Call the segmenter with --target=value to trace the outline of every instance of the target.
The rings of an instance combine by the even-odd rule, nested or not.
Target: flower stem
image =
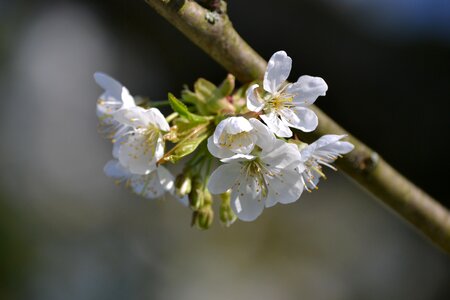
[[[211,171],[213,158],[210,154],[206,159],[207,161],[207,165],[205,171],[205,178],[204,176],[205,184],[205,189],[207,188],[211,174]]]
[[[177,117],[178,117],[179,114],[176,112],[171,113],[169,116],[166,117],[166,121],[169,123],[175,119]]]

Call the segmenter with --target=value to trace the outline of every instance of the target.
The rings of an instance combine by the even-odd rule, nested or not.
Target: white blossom
[[[150,199],[155,199],[161,197],[166,192],[173,192],[174,188],[174,178],[170,172],[164,167],[160,166],[151,172],[145,175],[133,174],[116,159],[110,161],[105,165],[104,170],[106,175],[115,179],[117,184],[124,184],[137,194]]]
[[[97,101],[96,113],[99,120],[99,130],[102,135],[109,139],[113,139],[127,131],[128,127],[127,125],[121,124],[114,119],[113,114],[121,109],[135,107],[135,100],[130,94],[127,88],[126,88],[120,83],[106,74],[97,71],[94,75],[95,81],[105,90],[100,96]]]
[[[158,160],[164,155],[164,144],[163,133],[168,132],[170,128],[168,123],[160,111],[156,108],[144,109],[140,107],[130,107],[132,108],[118,110],[114,115],[114,119],[121,124],[128,126],[129,130],[119,137],[116,143],[116,154],[121,164],[128,169],[131,173],[143,175],[151,172],[156,169]]]
[[[275,138],[268,128],[260,121],[254,118],[248,120],[243,117],[230,117],[221,121],[216,128],[214,134],[208,138],[208,149],[212,155],[221,159],[225,158],[229,158],[237,154],[249,154],[254,150],[255,146],[259,146],[261,148],[265,148],[272,145],[275,139]]]
[[[322,170],[322,165],[335,170],[337,169],[331,164],[340,156],[348,153],[354,149],[354,145],[348,142],[339,141],[347,135],[324,135],[314,142],[304,147],[300,146],[301,162],[299,165],[298,170],[300,173],[302,182],[307,190],[317,189],[317,185],[321,177],[327,178],[326,177]]]
[[[278,203],[286,204],[296,201],[301,195],[303,188],[297,168],[300,162],[300,154],[296,146],[280,140],[275,140],[271,147],[263,149],[262,151],[255,151],[251,154],[238,154],[230,158],[222,159],[225,163],[217,168],[212,174],[208,184],[208,188],[212,194],[221,194],[226,192],[231,189],[231,193],[230,206],[239,219],[246,221],[251,221],[257,218],[262,212],[265,207],[270,207]]]
[[[319,96],[325,96],[328,86],[322,78],[303,75],[294,83],[285,83],[291,70],[292,62],[291,58],[283,51],[277,51],[270,59],[265,73],[263,85],[265,93],[261,96],[256,89],[260,86],[256,84],[249,87],[247,91],[247,108],[251,111],[262,113],[260,117],[275,134],[280,137],[292,137],[292,132],[289,127],[295,128],[307,132],[313,131],[318,126],[318,119],[315,113],[307,107],[314,103]]]

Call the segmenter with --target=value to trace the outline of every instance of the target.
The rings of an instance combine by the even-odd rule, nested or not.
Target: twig
[[[336,162],[338,166],[367,190],[385,203],[448,253],[450,253],[450,213],[439,203],[409,181],[386,162],[374,151],[357,139],[352,136],[318,108],[314,106],[315,111],[319,118],[319,126],[314,133],[306,135],[306,140],[310,142],[325,134],[347,134],[351,143],[355,144],[355,149]],[[145,0],[148,4],[227,70],[243,82],[248,82],[263,77],[267,62],[257,54],[239,35],[234,29],[226,14],[216,14],[213,23],[211,20],[210,11],[193,1],[185,0]]]

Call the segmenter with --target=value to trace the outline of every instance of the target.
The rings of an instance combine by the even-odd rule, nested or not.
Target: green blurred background
[[[0,168],[0,299],[302,299],[350,300],[355,299],[450,299],[450,259],[339,172],[328,171],[329,179],[321,184],[318,192],[305,195],[295,204],[268,209],[253,223],[236,222],[230,229],[215,223],[212,230],[200,231],[189,227],[190,211],[172,199],[150,201],[134,196],[105,177],[101,169],[111,156],[111,145],[96,133],[95,101],[102,90],[92,80],[93,71],[105,71],[124,83],[133,93],[163,100],[168,91],[178,94],[184,84],[191,84],[200,76],[219,83],[227,73],[147,6],[143,0],[77,1],[14,1],[0,0],[0,89],[2,96],[0,115]],[[267,59],[273,52],[283,49],[293,58],[294,64],[291,81],[303,74],[322,76],[329,85],[329,92],[316,103],[346,128],[365,141],[416,183],[449,207],[447,144],[449,124],[450,66],[450,3],[445,0],[292,0],[262,1],[229,1],[229,14],[236,28],[249,43]]]

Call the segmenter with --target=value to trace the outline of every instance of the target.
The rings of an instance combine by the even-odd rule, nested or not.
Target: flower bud
[[[235,107],[231,102],[228,97],[223,97],[225,98],[217,99],[212,100],[214,101],[208,102],[208,108],[211,113],[217,113],[219,112],[223,114],[231,114],[235,113],[236,108]]]
[[[205,188],[204,193],[204,204],[205,206],[210,205],[211,205],[213,201],[212,196],[212,195],[207,188],[206,190]]]
[[[195,212],[194,213],[194,223],[198,228],[203,229],[209,229],[211,226],[213,221],[214,213],[212,209],[211,205],[209,205],[202,207],[199,211]]]
[[[221,201],[220,210],[220,221],[227,227],[234,223],[237,218],[230,206],[230,192],[225,192],[227,193],[220,194]]]
[[[183,174],[179,174],[181,175],[178,175],[175,181],[175,191],[178,196],[182,197],[189,194],[191,191],[192,185],[192,181],[189,175]]]
[[[204,204],[205,193],[204,192],[204,187],[203,182],[200,176],[195,176],[192,180],[192,185],[191,190],[189,194],[189,199],[190,207],[195,211],[199,210]]]
[[[235,85],[235,78],[232,74],[228,74],[226,78],[220,85],[213,93],[209,99],[207,103],[208,108],[211,113],[219,113],[217,112],[226,113],[230,113],[230,114],[234,113],[236,109],[232,102],[232,98],[230,96],[234,89]]]

